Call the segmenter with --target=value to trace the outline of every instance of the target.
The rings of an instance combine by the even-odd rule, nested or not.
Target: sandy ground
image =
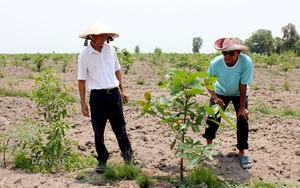
[[[222,153],[209,163],[215,167],[217,174],[224,179],[242,183],[252,181],[288,183],[300,186],[300,117],[283,116],[272,114],[268,115],[252,110],[250,117],[250,131],[249,140],[250,148],[246,153],[253,162],[253,167],[249,170],[243,170],[240,166],[236,153],[236,133],[231,127],[220,128],[216,140],[221,143],[215,148]],[[162,94],[162,90],[158,88],[157,83],[159,79],[153,69],[149,67],[147,63],[137,61],[127,75],[123,74],[126,90],[130,98],[130,104],[124,106],[124,112],[127,124],[127,129],[134,151],[136,161],[142,168],[143,172],[149,175],[162,176],[179,175],[179,160],[169,148],[171,140],[159,133],[169,128],[158,123],[157,119],[147,115],[141,118],[137,119],[140,114],[140,106],[134,105],[136,101],[142,99],[144,91],[150,91],[154,97],[158,97]],[[300,86],[300,70],[294,70],[288,77],[290,91],[286,91],[283,86],[284,82],[284,75],[275,68],[271,71],[267,69],[254,68],[254,80],[249,98],[250,109],[262,109],[281,110],[285,109],[300,110]],[[13,168],[0,168],[0,187],[100,187],[111,187],[101,180],[101,175],[95,174],[94,169],[90,169],[91,182],[81,183],[74,178],[67,178],[61,174],[49,175],[24,173]],[[0,131],[6,131],[12,126],[16,125],[23,116],[33,116],[35,108],[34,101],[26,98],[10,97],[0,97]],[[71,128],[66,135],[78,142],[82,156],[95,155],[93,134],[90,119],[82,116],[80,112],[80,104],[74,104],[77,111],[71,114]],[[0,79],[0,87],[15,90],[31,91],[34,80],[25,78],[25,76],[34,76],[36,73],[21,66],[14,66],[8,65],[0,68],[5,76]],[[111,155],[109,161],[121,160],[120,153],[114,135],[108,123],[105,140]],[[68,67],[68,72],[60,75],[66,84],[74,87],[73,95],[77,97],[77,67],[75,63]],[[132,182],[122,182],[122,187],[138,187]],[[199,102],[207,105],[209,97],[201,96]],[[199,134],[192,134],[204,144],[205,139]],[[156,187],[169,187],[162,182]],[[233,106],[227,110],[233,112]],[[137,84],[138,80],[144,84]]]

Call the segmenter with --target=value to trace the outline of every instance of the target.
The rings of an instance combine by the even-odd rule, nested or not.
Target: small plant
[[[285,76],[286,81],[288,78],[287,72],[293,69],[293,65],[291,63],[287,62],[284,62],[280,64],[280,70],[284,72]]]
[[[5,55],[0,55],[0,65],[4,67],[6,66],[7,62]]]
[[[1,142],[0,150],[3,154],[2,159],[2,163],[5,168],[7,166],[9,162],[11,157],[14,153],[17,148],[17,144],[19,143],[13,142],[12,143],[13,137],[12,132],[13,131],[9,130],[8,131],[0,133],[0,144]]]
[[[173,137],[173,141],[170,145],[170,149],[175,149],[175,154],[180,158],[180,177],[183,181],[183,159],[188,157],[190,169],[201,162],[206,158],[212,159],[212,156],[218,154],[218,153],[211,150],[216,144],[211,144],[207,146],[203,146],[200,141],[195,141],[192,137],[187,135],[188,131],[199,132],[201,126],[204,127],[207,125],[203,122],[207,115],[214,117],[219,116],[223,117],[232,127],[236,127],[225,115],[221,107],[215,105],[211,107],[205,105],[200,107],[195,98],[196,95],[205,95],[204,92],[207,88],[214,90],[213,83],[218,79],[214,77],[209,77],[208,73],[202,72],[191,73],[180,70],[172,70],[166,75],[168,82],[160,87],[171,91],[171,99],[167,99],[164,95],[158,100],[152,97],[148,91],[143,94],[146,101],[139,100],[138,103],[143,106],[141,115],[148,114],[155,116],[161,119],[160,123],[168,125],[173,134],[167,134],[171,137]],[[205,83],[200,81],[205,78]],[[216,121],[216,123],[221,124]]]
[[[267,62],[267,65],[270,65],[270,71],[272,68],[272,66],[277,64],[279,60],[279,55],[275,53],[274,53],[270,56],[266,57],[265,61]]]
[[[79,165],[74,161],[79,161],[74,154],[71,153],[70,141],[65,137],[65,131],[70,127],[66,119],[68,115],[69,105],[73,102],[72,98],[68,93],[67,87],[56,78],[53,70],[47,70],[36,76],[36,78],[32,96],[35,101],[37,110],[37,114],[43,117],[44,121],[40,121],[28,119],[24,121],[24,125],[30,125],[33,127],[37,127],[35,134],[30,135],[28,139],[23,141],[23,147],[29,149],[30,156],[28,156],[32,162],[32,166],[38,166],[41,172],[56,172],[63,169],[70,170],[75,165]]]
[[[45,60],[45,57],[41,54],[38,53],[37,55],[36,53],[33,59],[33,63],[36,64],[36,70],[37,72],[41,72],[44,60]]]
[[[70,62],[66,59],[63,60],[62,71],[64,73],[66,73],[66,69],[69,63]]]
[[[134,63],[134,62],[130,53],[125,49],[124,49],[120,52],[122,53],[118,53],[119,63],[120,61],[121,66],[125,68],[125,72],[123,73],[127,74],[131,66],[132,67]]]
[[[290,63],[288,62],[284,62],[280,64],[280,70],[284,72],[285,78],[284,87],[286,91],[290,91],[289,83],[288,80],[288,76],[287,72],[293,69],[293,65]]]

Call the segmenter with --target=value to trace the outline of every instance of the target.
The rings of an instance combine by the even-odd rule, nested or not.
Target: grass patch
[[[256,90],[260,90],[262,89],[258,86],[255,86],[251,89],[258,91]]]
[[[142,80],[138,80],[136,83],[139,85],[143,85],[144,83],[144,81]]]
[[[153,184],[153,183],[149,178],[149,177],[143,174],[139,174],[136,179],[136,181],[137,185],[138,185],[142,188],[147,188],[152,186]]]
[[[254,67],[257,68],[268,69],[270,67],[268,65],[264,64],[258,64],[256,63]]]
[[[31,93],[24,91],[14,91],[10,89],[2,88],[0,88],[0,96],[4,96],[15,97],[21,97],[30,98]]]
[[[126,165],[119,163],[115,163],[117,164],[109,164],[106,168],[105,172],[103,174],[106,180],[110,182],[110,181],[127,180],[133,180],[137,177],[140,172],[140,169],[135,168],[131,165]]]
[[[276,88],[272,87],[271,87],[266,90],[272,91],[276,91]]]
[[[207,168],[202,165],[203,166],[198,167],[187,176],[183,183],[184,183],[185,187],[195,187],[193,188],[200,187],[218,188],[222,186],[222,183],[220,182],[215,174],[212,169]]]
[[[260,106],[249,107],[249,110],[252,114],[253,112],[256,113],[260,113],[265,115],[269,115],[274,114],[274,111],[270,109],[265,106],[264,106],[258,105]]]
[[[3,72],[1,70],[0,72],[0,78],[4,78],[5,77]]]
[[[247,187],[251,188],[249,187],[254,188],[299,188],[300,186],[293,185],[289,184],[279,184],[275,183],[259,182],[254,182],[253,185],[250,185],[246,187],[249,188]]]
[[[285,109],[284,109],[280,111],[280,114],[284,116],[299,117],[300,115],[300,110]]]
[[[26,75],[21,77],[24,79],[29,79],[34,80],[35,78],[35,76],[31,75]]]
[[[135,106],[139,106],[139,104],[135,101],[131,100],[133,101],[129,100],[129,102],[125,104],[122,105],[125,106],[131,106],[131,107]]]
[[[257,105],[251,106],[249,108],[250,113],[258,113],[266,115],[273,115],[289,117],[299,117],[300,115],[300,110],[295,110],[287,108],[281,109],[272,109],[269,107],[267,107],[265,103],[260,101],[259,101]]]
[[[118,181],[125,180],[135,180],[138,185],[143,188],[147,188],[153,185],[153,183],[150,179],[150,178],[145,175],[141,173],[141,169],[133,166],[134,165],[130,165],[122,163],[117,163],[115,164],[108,164],[104,173],[103,174],[104,179],[108,182]]]

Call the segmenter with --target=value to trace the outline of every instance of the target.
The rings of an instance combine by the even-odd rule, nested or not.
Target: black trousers
[[[249,128],[248,123],[243,117],[239,117],[239,121],[237,117],[237,143],[237,148],[240,150],[248,149],[249,148],[248,141]],[[203,135],[204,138],[212,140],[216,137],[216,133],[219,127],[217,124],[209,120],[213,117],[209,117],[206,123],[209,127],[205,129],[205,133]],[[236,112],[236,114],[238,114],[240,103],[240,96],[228,96],[216,95],[221,99],[222,99],[225,104],[224,108],[224,112],[230,102],[231,100],[233,104]],[[246,98],[245,104],[245,108],[248,109],[248,95]],[[215,104],[212,98],[210,100],[210,106],[214,105]],[[221,122],[221,118],[219,118],[215,120],[219,121],[217,122]]]
[[[118,89],[108,93],[102,90],[92,90],[90,96],[90,107],[92,124],[94,132],[95,142],[96,151],[98,155],[97,159],[99,163],[105,163],[109,157],[109,154],[104,142],[104,133],[107,120],[109,120],[113,131],[117,139],[118,144],[120,149],[122,153],[132,153],[132,149],[126,130],[126,124],[124,119],[122,103],[121,97]]]

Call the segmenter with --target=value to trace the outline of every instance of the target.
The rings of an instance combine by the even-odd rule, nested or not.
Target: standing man
[[[91,114],[91,120],[94,133],[98,164],[96,168],[96,172],[102,173],[105,171],[106,163],[109,157],[108,151],[104,143],[104,133],[107,120],[109,120],[113,131],[117,139],[119,147],[122,153],[122,157],[127,164],[133,162],[132,149],[126,130],[126,124],[124,119],[122,103],[126,104],[128,102],[129,98],[125,92],[120,69],[121,69],[114,47],[110,46],[108,43],[118,37],[119,35],[108,26],[102,23],[97,21],[88,28],[85,33],[78,37],[85,39],[84,45],[87,46],[80,54],[78,60],[78,85],[81,104],[81,109],[82,113],[85,117],[89,117]],[[85,101],[86,86],[91,90],[89,103],[90,107],[90,115],[88,106]]]
[[[237,147],[239,151],[238,155],[242,168],[249,169],[253,166],[250,160],[245,154],[245,149],[248,149],[248,134],[249,130],[248,123],[249,114],[247,109],[248,107],[248,96],[249,88],[248,84],[252,83],[252,73],[253,65],[250,57],[241,52],[248,52],[248,48],[242,44],[238,38],[221,38],[216,41],[214,45],[215,49],[222,52],[222,54],[211,61],[210,65],[207,71],[211,77],[219,77],[214,87],[214,91],[208,90],[211,95],[210,101],[210,105],[218,104],[224,111],[231,100],[233,104],[236,112],[237,124]],[[207,122],[208,128],[207,127],[203,136],[207,140],[207,144],[211,144],[216,135],[219,126],[208,118]],[[216,120],[220,122],[220,118]]]

